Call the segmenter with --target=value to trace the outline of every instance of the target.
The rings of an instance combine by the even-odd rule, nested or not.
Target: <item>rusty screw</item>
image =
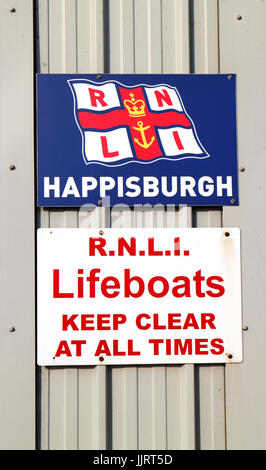
[[[103,362],[104,361],[104,357],[100,356],[99,359],[100,362]]]
[[[102,77],[102,75],[100,74],[99,75],[98,73],[97,78],[99,81]]]
[[[99,200],[98,203],[100,205],[102,205],[102,200]]]
[[[231,360],[233,358],[233,354],[229,353],[226,354],[228,358],[229,359]]]
[[[226,231],[224,234],[225,237],[230,237],[230,232]]]

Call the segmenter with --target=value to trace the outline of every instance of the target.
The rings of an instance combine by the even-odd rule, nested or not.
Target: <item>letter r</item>
[[[90,96],[91,104],[93,107],[97,107],[97,102],[99,102],[102,107],[108,106],[107,105],[107,104],[104,100],[105,94],[103,91],[90,88],[88,88]]]

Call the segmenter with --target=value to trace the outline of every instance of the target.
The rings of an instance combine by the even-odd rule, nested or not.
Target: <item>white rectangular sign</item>
[[[238,228],[181,228],[113,229],[38,229],[38,312],[37,323],[38,333],[37,344],[39,365],[160,364],[242,362],[241,278],[240,261],[240,233]]]

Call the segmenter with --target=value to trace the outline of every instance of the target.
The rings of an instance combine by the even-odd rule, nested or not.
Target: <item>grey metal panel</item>
[[[110,54],[108,54],[108,60],[110,73],[133,73],[135,69],[135,62],[134,51],[135,47],[134,30],[134,24],[133,20],[134,16],[134,2],[131,0],[114,0],[108,3],[109,7],[108,15],[109,19],[109,42]]]
[[[103,449],[107,448],[106,375],[106,366],[95,368],[39,368],[39,376],[38,447],[45,449]],[[38,50],[39,54],[39,71],[46,73],[90,73],[102,71],[104,62],[103,2],[99,0],[66,0],[58,1],[40,0],[36,2],[37,9],[36,13],[37,27],[39,34]],[[81,226],[99,227],[106,226],[108,214],[106,215],[104,207],[89,211],[85,207],[81,210],[40,210],[40,226],[47,227],[76,227]]]
[[[242,388],[243,380],[250,381],[250,376],[261,389],[261,401],[265,382],[251,366],[242,366],[180,366],[67,368],[41,368],[39,388],[39,444],[41,448],[120,449],[226,449],[226,433],[229,449],[240,444],[245,419],[256,425],[262,436],[262,421],[257,410],[252,419],[249,411],[243,414],[237,399],[237,393],[246,401],[248,393],[255,399],[249,388],[245,396]],[[39,60],[39,71],[81,73],[111,72],[116,73],[212,73],[236,71],[236,64],[246,72],[243,57],[236,59],[245,28],[238,38],[238,48],[231,54],[231,40],[227,39],[227,26],[235,46],[235,35],[237,9],[243,6],[248,10],[252,8],[246,1],[186,0],[70,0],[58,1],[38,0]],[[221,209],[191,209],[184,207],[166,210],[159,206],[133,209],[116,207],[111,212],[105,208],[73,210],[41,210],[39,225],[49,227],[176,227],[186,226],[211,227],[225,225],[245,225],[239,214],[240,208],[226,209],[224,222]],[[247,430],[241,447],[249,446],[250,432]],[[247,156],[253,153],[242,148],[241,154],[245,165]],[[248,345],[247,354],[254,359],[254,348]],[[246,109],[254,109],[251,96]],[[261,144],[258,145],[258,158],[262,159]],[[250,228],[246,235],[251,240],[252,233]],[[241,99],[244,114],[246,101]],[[242,77],[243,89],[248,82]],[[263,352],[263,339],[261,335],[261,352]],[[260,2],[260,8],[263,13],[264,4]],[[258,222],[254,214],[253,225]],[[261,221],[261,234],[265,227]],[[250,56],[255,46],[250,46]],[[260,437],[260,443],[264,444],[264,438]],[[251,310],[251,295],[249,304]]]
[[[226,0],[220,0],[220,38],[221,72],[237,72],[238,145],[239,167],[245,167],[245,172],[239,172],[240,204],[239,208],[227,208],[224,212],[224,224],[241,227],[242,247],[242,279],[243,319],[244,325],[248,325],[248,330],[244,332],[244,363],[235,367],[227,366],[226,377],[226,399],[228,438],[228,449],[266,449],[265,417],[266,413],[265,344],[266,319],[265,314],[265,261],[266,257],[265,244],[266,225],[265,220],[265,203],[266,199],[265,184],[266,157],[265,148],[265,131],[266,125],[265,102],[266,95],[265,80],[266,64],[265,60],[266,40],[265,30],[266,18],[266,3],[258,0],[237,0],[233,2]]]
[[[196,367],[197,413],[197,417],[196,426],[198,427],[197,440],[197,447],[203,450],[209,449],[218,450],[223,450],[226,446],[226,427],[225,404],[225,374],[223,365],[217,365],[209,366],[204,365]],[[215,227],[222,226],[222,211],[215,209],[195,209],[193,216],[195,226],[200,227]]]
[[[138,449],[138,369],[135,367],[122,368],[120,367],[116,367],[111,370],[112,376],[112,409],[111,413],[112,419],[112,449]]]
[[[76,35],[77,33],[76,68],[77,72],[82,73],[88,73],[88,70],[92,72],[103,71],[104,65],[104,50],[103,46],[104,36],[104,0],[79,0],[76,4],[76,12],[73,16],[77,26]]]
[[[194,71],[196,73],[218,73],[219,61],[219,49],[218,32],[219,28],[218,5],[218,0],[198,0],[193,2],[192,15],[194,26],[194,31],[191,27],[191,32],[193,32],[193,47],[194,55],[193,53]]]
[[[163,73],[189,73],[190,61],[189,26],[189,2],[186,0],[173,1],[169,2],[169,0],[162,0],[162,69]]]
[[[33,89],[33,13],[31,0],[24,0],[22,9],[18,4],[16,11],[10,12],[11,5],[9,1],[3,0],[0,4],[0,60],[1,64],[0,87],[0,146],[1,154],[0,163],[1,233],[0,256],[0,269],[1,281],[0,286],[1,308],[0,346],[1,351],[0,372],[1,377],[0,398],[0,448],[5,450],[10,449],[34,449],[35,445],[35,327],[34,274],[35,270],[34,249],[34,158]],[[9,327],[15,327],[15,331],[9,332]],[[10,171],[10,165],[15,165],[14,169]]]
[[[197,435],[197,447],[201,449],[225,449],[226,430],[225,426],[226,422],[224,401],[225,393],[224,365],[210,366],[196,366],[196,385],[197,415],[196,419]],[[193,23],[194,29],[191,24],[192,48],[191,60],[194,73],[219,73],[219,47],[218,36],[219,26],[218,3],[216,0],[211,1],[205,0],[197,0],[191,9],[191,20]],[[222,214],[221,210],[213,208],[193,209],[193,225],[197,227],[217,227],[222,226]]]
[[[174,367],[154,367],[120,368],[112,368],[110,372],[112,380],[112,402],[110,403],[112,415],[112,448],[117,449],[153,449],[182,448],[186,449],[195,447],[194,384],[194,366]],[[188,33],[188,2],[180,1],[144,1],[127,2],[127,9],[124,2],[110,1],[110,57],[111,71],[118,73],[126,72],[137,73],[186,72],[189,64]],[[179,212],[172,208],[167,211],[159,205],[155,207],[136,208],[132,210],[112,210],[111,223],[113,227],[165,227],[186,225],[191,223],[191,210],[183,207]],[[128,61],[121,60],[126,48]],[[112,68],[115,62],[116,68]]]

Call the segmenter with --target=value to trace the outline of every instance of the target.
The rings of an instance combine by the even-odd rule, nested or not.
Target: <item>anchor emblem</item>
[[[143,127],[143,121],[138,121],[138,123],[137,123],[139,127],[134,127],[133,125],[133,129],[139,131],[142,139],[142,142],[141,142],[136,138],[134,138],[134,140],[137,144],[146,149],[150,147],[154,141],[155,139],[154,135],[148,143],[147,141],[145,133],[145,131],[149,129],[152,126],[149,126]]]

